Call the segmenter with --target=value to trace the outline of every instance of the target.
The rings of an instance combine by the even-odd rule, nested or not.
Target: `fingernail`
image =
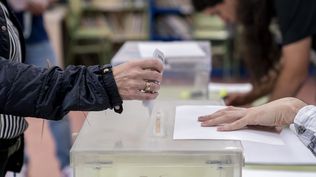
[[[200,116],[197,118],[202,119],[204,119],[208,117],[206,116]]]

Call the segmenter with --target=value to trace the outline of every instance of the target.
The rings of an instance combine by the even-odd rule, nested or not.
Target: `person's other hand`
[[[130,61],[126,63],[119,65],[113,68],[113,73],[120,95],[123,100],[150,100],[154,99],[158,96],[158,92],[160,88],[160,84],[162,80],[162,76],[163,66],[159,60],[155,59],[147,59],[143,60],[138,60]]]
[[[231,105],[234,106],[240,106],[245,105],[251,103],[252,100],[249,99],[249,95],[248,94],[250,93],[231,93],[227,95],[224,100],[226,105],[231,106]]]
[[[40,15],[44,13],[48,7],[49,3],[48,5],[48,1],[42,1],[34,0],[30,0],[29,2],[28,0],[27,9],[27,10],[33,14],[34,15]]]
[[[218,131],[230,131],[240,129],[245,127],[248,125],[254,125],[276,127],[280,127],[292,124],[297,113],[302,107],[306,106],[306,104],[300,100],[295,98],[283,98],[258,107],[248,108],[227,107],[227,108],[218,111],[213,114],[199,117],[198,119],[201,123],[201,126],[205,127],[214,126],[218,126]]]

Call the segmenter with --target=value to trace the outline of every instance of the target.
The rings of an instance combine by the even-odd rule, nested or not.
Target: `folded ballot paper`
[[[284,129],[280,132],[274,131],[264,131],[260,130],[246,129],[228,132],[220,132],[216,130],[216,127],[201,127],[200,122],[197,120],[199,116],[213,113],[226,107],[223,106],[187,105],[185,106],[179,106],[176,108],[176,112],[174,132],[174,140],[194,139],[215,140],[239,140],[242,142],[244,149],[245,161],[249,164],[274,164],[291,165],[316,164],[316,158],[301,142],[293,131],[288,128]]]

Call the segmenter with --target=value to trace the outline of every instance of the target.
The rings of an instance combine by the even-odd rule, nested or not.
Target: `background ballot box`
[[[117,65],[132,59],[147,58],[153,58],[153,53],[155,49],[161,50],[164,54],[167,62],[166,62],[161,90],[159,92],[160,94],[159,99],[197,99],[199,100],[208,98],[208,86],[211,67],[211,54],[210,49],[211,47],[209,42],[126,42],[118,52],[112,59],[112,64]]]
[[[134,101],[128,101],[124,103],[124,111],[121,115],[117,114],[110,110],[103,112],[93,112],[89,113],[88,117],[75,142],[71,150],[71,163],[74,169],[75,177],[241,177],[241,169],[243,165],[243,160],[242,147],[240,141],[216,140],[173,140],[173,134],[175,111],[176,105],[192,105],[219,104],[209,101],[156,101],[152,114],[150,115],[147,108],[143,106],[142,102]]]

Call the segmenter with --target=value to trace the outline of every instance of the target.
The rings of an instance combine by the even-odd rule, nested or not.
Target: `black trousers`
[[[24,147],[24,137],[22,134],[20,137],[13,139],[6,140],[2,139],[0,139],[0,177],[4,177],[5,176],[7,171],[18,172],[20,172],[23,164],[24,153],[23,155]]]

